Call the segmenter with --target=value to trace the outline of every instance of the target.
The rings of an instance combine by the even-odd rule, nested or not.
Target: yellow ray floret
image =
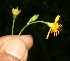
[[[14,16],[17,16],[21,11],[22,10],[18,10],[18,6],[15,10],[13,7],[12,12]]]
[[[54,33],[54,36],[57,36],[62,29],[61,30],[62,25],[57,23],[59,22],[58,21],[60,17],[58,14],[57,17],[55,19],[54,23],[48,23],[49,28],[50,26],[50,31],[49,29],[46,39],[48,39],[50,33]]]

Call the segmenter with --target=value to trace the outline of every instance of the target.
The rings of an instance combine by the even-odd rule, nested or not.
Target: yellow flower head
[[[57,36],[59,33],[59,31],[63,30],[61,29],[62,25],[57,23],[59,22],[58,21],[60,17],[59,14],[55,19],[54,23],[49,23],[49,21],[47,25],[50,27],[50,31],[49,29],[48,34],[46,38],[47,40],[48,38],[50,33],[54,33],[54,36]]]
[[[22,10],[18,10],[18,6],[15,10],[13,7],[12,12],[14,16],[17,16],[21,11]]]

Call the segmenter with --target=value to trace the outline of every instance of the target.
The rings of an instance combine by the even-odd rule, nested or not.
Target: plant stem
[[[29,24],[25,26],[24,26],[19,33],[19,37],[23,31]]]
[[[14,29],[14,25],[16,17],[17,16],[13,16],[14,19],[13,20],[12,31],[12,36],[13,38]]]
[[[35,23],[41,23],[48,24],[48,22],[40,21],[34,21],[36,22],[32,22],[28,25]]]
[[[37,21],[33,22],[27,23],[27,25],[23,27],[21,31],[19,33],[19,37],[23,31],[27,26],[32,24],[35,23],[41,23],[48,24],[48,22],[40,21]]]

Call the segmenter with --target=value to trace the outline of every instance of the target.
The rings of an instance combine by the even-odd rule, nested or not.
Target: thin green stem
[[[13,38],[14,29],[14,25],[16,17],[17,16],[12,17],[15,18],[13,20],[12,31],[12,36]]]
[[[19,37],[23,31],[27,26],[32,24],[35,23],[41,23],[48,24],[48,22],[40,21],[37,21],[33,22],[27,23],[27,25],[23,27],[21,31],[19,33]]]
[[[48,24],[48,22],[40,21],[37,21],[29,23],[29,25],[35,23],[41,23]]]
[[[19,33],[19,37],[20,35],[27,26],[30,25],[29,23],[28,25],[24,26]]]

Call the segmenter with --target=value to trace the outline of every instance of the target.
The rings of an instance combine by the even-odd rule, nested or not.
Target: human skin
[[[19,35],[13,35],[13,37],[12,39],[12,35],[8,35],[0,37],[0,61],[27,61],[28,54],[28,50],[32,47],[33,43],[33,39],[32,36],[28,35],[23,35],[17,36]]]

